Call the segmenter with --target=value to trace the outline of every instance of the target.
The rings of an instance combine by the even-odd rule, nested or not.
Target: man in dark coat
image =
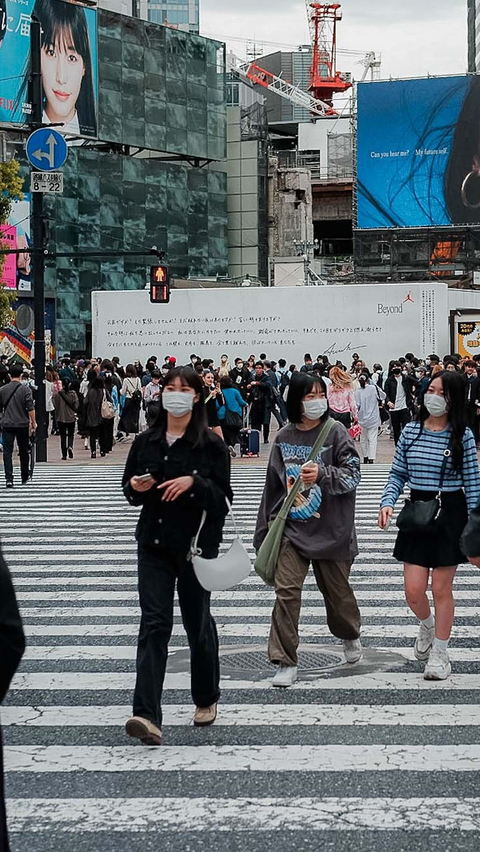
[[[19,665],[25,649],[25,641],[22,624],[10,575],[6,564],[0,551],[0,704],[4,700],[13,677]],[[9,852],[9,846],[7,830],[4,791],[2,742],[0,733],[0,852]]]

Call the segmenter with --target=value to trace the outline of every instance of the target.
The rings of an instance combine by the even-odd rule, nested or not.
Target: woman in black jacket
[[[25,640],[13,586],[7,566],[0,551],[0,704],[4,700],[13,677],[19,665],[25,649]],[[3,783],[3,760],[1,734],[0,735],[0,852],[9,852]]]
[[[104,398],[105,386],[103,378],[97,374],[95,370],[91,368],[87,375],[89,385],[85,400],[85,422],[89,433],[90,439],[91,459],[96,458],[96,453],[97,439],[99,443],[101,455],[105,457],[105,448],[102,412],[102,403]]]
[[[141,615],[137,654],[137,675],[133,706],[133,716],[126,724],[127,734],[149,745],[160,745],[162,718],[161,699],[173,618],[174,591],[176,582],[182,617],[191,650],[191,690],[196,709],[194,720],[195,726],[208,726],[215,721],[219,696],[219,673],[218,640],[215,623],[210,614],[210,595],[198,583],[189,557],[190,543],[198,530],[203,510],[207,510],[207,519],[199,540],[204,558],[217,557],[227,510],[226,498],[232,500],[229,454],[224,442],[207,428],[202,381],[196,372],[188,368],[175,368],[166,375],[162,399],[162,408],[154,427],[138,437],[131,448],[123,478],[124,493],[129,503],[143,506],[136,532],[138,544],[138,581]]]

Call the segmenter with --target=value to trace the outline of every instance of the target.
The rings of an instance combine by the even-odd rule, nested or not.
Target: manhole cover
[[[233,651],[226,653],[220,652],[220,660],[222,667],[230,670],[255,671],[260,671],[275,667],[269,662],[265,649],[247,651],[243,649],[237,652]],[[305,648],[300,648],[299,655],[298,670],[302,672],[316,671],[341,665],[345,662],[343,656],[320,649],[305,650]]]

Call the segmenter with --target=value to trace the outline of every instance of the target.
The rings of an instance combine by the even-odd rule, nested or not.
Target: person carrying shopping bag
[[[318,587],[324,598],[329,630],[342,641],[347,662],[354,663],[362,658],[360,613],[349,579],[352,563],[358,552],[354,522],[356,488],[360,480],[360,460],[354,443],[343,426],[337,422],[330,423],[324,443],[310,460],[317,441],[329,419],[325,382],[317,374],[299,372],[292,375],[287,402],[288,424],[277,433],[272,449],[253,544],[258,555],[267,536],[270,524],[279,514],[291,488],[297,490],[299,477],[301,484],[285,523],[274,579],[276,599],[272,617],[268,651],[270,661],[279,667],[272,684],[279,687],[289,687],[297,680],[298,627],[303,585],[311,563]]]
[[[225,443],[209,429],[206,422],[202,379],[193,369],[180,367],[170,370],[165,379],[160,412],[154,426],[135,440],[126,463],[123,479],[124,494],[131,505],[143,507],[135,534],[138,542],[138,582],[141,616],[137,650],[136,681],[133,703],[133,715],[126,723],[126,733],[148,745],[160,745],[162,734],[162,694],[168,654],[168,646],[173,626],[175,586],[191,653],[191,693],[195,705],[194,724],[199,727],[208,726],[215,722],[220,694],[219,648],[216,626],[210,612],[210,595],[197,580],[190,558],[191,542],[198,533],[204,510],[207,517],[199,536],[200,553],[207,559],[217,558],[229,501],[233,499],[230,483],[230,459]]]
[[[404,564],[405,599],[420,622],[414,649],[415,658],[426,663],[424,674],[425,680],[446,680],[451,674],[448,646],[454,619],[453,583],[458,565],[465,558],[459,543],[470,513],[477,507],[480,499],[480,476],[474,436],[467,425],[466,400],[467,389],[465,377],[457,372],[445,371],[431,378],[415,423],[406,424],[401,434],[387,484],[382,499],[378,522],[380,528],[385,529],[391,521],[395,505],[407,482],[412,494],[397,518],[398,533],[393,556]],[[435,617],[432,613],[427,595],[431,570]]]

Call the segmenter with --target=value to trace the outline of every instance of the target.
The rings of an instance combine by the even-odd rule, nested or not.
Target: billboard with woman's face
[[[480,76],[466,76],[405,80],[358,85],[358,153],[357,157],[358,203],[357,223],[359,228],[423,227],[480,223]]]
[[[30,23],[32,14],[39,19],[41,26],[41,66],[43,90],[43,124],[54,124],[59,131],[79,136],[97,137],[97,88],[98,70],[97,47],[97,10],[58,0],[0,0],[0,123],[24,124],[29,120]]]

